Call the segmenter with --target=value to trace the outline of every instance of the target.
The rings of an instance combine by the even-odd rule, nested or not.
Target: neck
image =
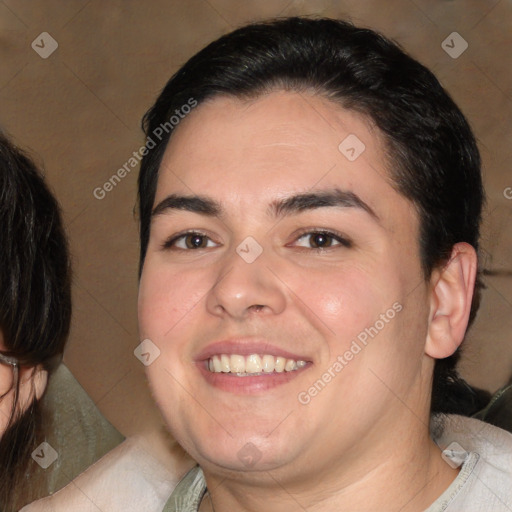
[[[286,512],[292,509],[303,509],[309,512],[325,512],[335,510],[357,510],[361,512],[380,510],[411,512],[426,509],[441,495],[457,476],[459,470],[452,468],[441,459],[441,451],[430,438],[427,427],[417,436],[400,439],[400,435],[412,431],[412,424],[410,428],[403,428],[393,440],[382,441],[366,450],[360,448],[369,438],[358,444],[356,453],[334,459],[327,465],[328,469],[299,475],[291,468],[240,474],[221,474],[203,469],[210,494],[202,503],[200,511],[226,512],[233,509],[247,512]],[[310,468],[312,464],[305,464],[305,469]],[[413,418],[417,428],[418,418]]]

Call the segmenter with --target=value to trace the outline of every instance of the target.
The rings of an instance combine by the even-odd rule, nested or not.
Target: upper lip
[[[312,359],[304,354],[300,355],[281,348],[268,342],[267,340],[259,338],[232,338],[228,339],[216,341],[208,345],[197,354],[197,361],[204,361],[216,355],[225,354],[234,354],[246,356],[253,354],[272,355],[276,357],[280,356],[288,359],[292,359],[296,361],[301,360],[308,362]]]

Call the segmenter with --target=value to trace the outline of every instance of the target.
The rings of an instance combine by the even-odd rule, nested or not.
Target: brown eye
[[[184,238],[186,247],[190,249],[203,248],[207,246],[207,237],[206,237],[202,235],[194,234],[189,234],[191,235],[186,235]]]
[[[173,236],[162,245],[162,249],[170,249],[187,250],[202,249],[206,248],[213,247],[213,243],[209,237],[202,233],[196,232],[190,232],[188,233],[182,233],[181,235]],[[209,245],[210,241],[212,243]]]
[[[311,243],[317,248],[329,247],[331,246],[334,238],[324,233],[316,233],[309,236],[311,236]]]
[[[309,248],[320,250],[325,249],[339,247],[350,247],[352,243],[341,236],[334,233],[329,232],[325,231],[311,231],[301,235],[298,239],[299,240],[305,239],[307,244]],[[300,245],[303,247],[305,245]]]

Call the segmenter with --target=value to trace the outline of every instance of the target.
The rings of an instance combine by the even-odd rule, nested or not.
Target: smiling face
[[[432,361],[423,354],[430,305],[428,291],[421,271],[418,240],[418,218],[413,205],[390,186],[380,134],[364,118],[320,97],[289,92],[275,92],[250,101],[220,96],[201,104],[180,124],[166,150],[160,170],[149,242],[139,289],[139,319],[141,339],[150,339],[162,353],[147,369],[151,389],[173,435],[206,470],[271,469],[305,477],[363,457],[396,431],[396,425],[410,423],[413,411],[427,422]]]

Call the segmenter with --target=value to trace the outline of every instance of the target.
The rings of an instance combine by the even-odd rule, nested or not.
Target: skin
[[[41,367],[31,368],[23,367],[19,369],[19,377],[20,381],[18,403],[18,410],[20,414],[27,409],[34,398],[39,399],[46,388],[48,376],[47,371]],[[7,429],[13,405],[14,397],[14,391],[12,388],[0,402],[0,438]],[[12,369],[9,365],[4,364],[0,364],[0,389],[2,393],[11,386],[13,376]],[[4,336],[0,329],[0,350],[5,351]]]
[[[201,509],[257,511],[393,510],[405,512],[427,508],[449,485],[459,472],[443,462],[439,448],[430,440],[428,430],[431,380],[435,358],[449,356],[462,341],[467,323],[476,269],[476,252],[466,244],[456,244],[450,262],[425,281],[421,270],[418,244],[419,222],[413,205],[390,185],[381,136],[368,120],[318,96],[279,91],[248,101],[220,96],[198,106],[176,129],[163,157],[154,206],[170,194],[208,195],[221,203],[226,213],[221,219],[179,209],[154,216],[139,291],[139,322],[141,339],[149,338],[160,349],[160,356],[146,368],[152,391],[172,434],[202,467],[211,495],[202,502]],[[311,364],[288,383],[256,393],[237,393],[212,387],[201,375],[196,364],[197,354],[212,342],[236,336],[259,336],[287,351],[306,355]],[[319,208],[276,219],[267,215],[267,204],[291,194],[337,188],[354,192],[377,214],[378,220],[359,207]],[[327,371],[364,329],[372,325],[397,301],[403,309],[305,406],[296,398]],[[186,250],[183,239],[174,246],[161,249],[168,238],[188,229],[207,235],[207,247]],[[351,242],[350,248],[333,240],[328,249],[317,250],[314,237],[299,233],[321,229],[339,232]],[[355,134],[367,147],[352,163],[337,148],[348,134]],[[235,250],[250,235],[264,250],[250,265]],[[249,468],[238,452],[249,442],[260,459]]]

